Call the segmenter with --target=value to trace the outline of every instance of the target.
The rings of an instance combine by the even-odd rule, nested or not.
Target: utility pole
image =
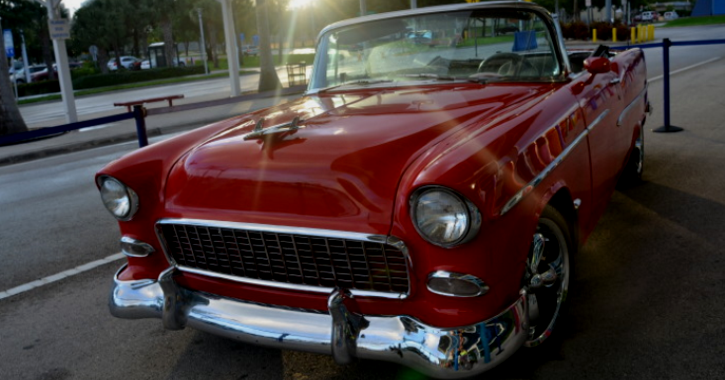
[[[361,0],[359,1],[360,7],[360,16],[364,16],[367,15],[366,0]]]
[[[205,38],[204,33],[202,15],[202,8],[197,8],[199,24],[200,26],[200,36],[201,36],[200,40],[201,58],[204,64],[205,74],[209,75],[208,64],[206,54]]]
[[[410,0],[410,7],[411,9],[415,9],[418,8],[417,4],[417,0]]]

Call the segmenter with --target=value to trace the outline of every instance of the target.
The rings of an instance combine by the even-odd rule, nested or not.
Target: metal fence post
[[[670,92],[669,73],[670,69],[669,60],[669,49],[672,43],[667,37],[663,41],[663,75],[664,97],[664,126],[661,127],[654,130],[654,132],[666,133],[683,131],[683,128],[670,125]]]
[[[134,105],[134,118],[136,122],[136,126],[138,139],[140,148],[144,147],[148,145],[148,140],[145,121],[146,109],[141,105]]]

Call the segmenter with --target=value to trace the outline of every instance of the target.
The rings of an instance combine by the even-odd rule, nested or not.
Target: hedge
[[[203,66],[188,67],[160,68],[147,70],[135,71],[121,70],[106,74],[95,74],[79,69],[71,71],[72,81],[74,90],[78,90],[121,85],[125,84],[156,80],[199,74],[203,74],[204,70]],[[18,85],[18,93],[20,97],[53,93],[60,92],[59,80],[47,80],[44,81]]]
[[[119,70],[113,73],[82,76],[73,80],[73,87],[77,90],[121,85],[125,84],[171,78],[199,74],[203,74],[204,70],[203,66],[194,66],[192,67],[183,67],[163,68],[135,71]]]

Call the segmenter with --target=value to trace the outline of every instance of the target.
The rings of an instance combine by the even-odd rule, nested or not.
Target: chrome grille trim
[[[396,266],[405,266],[405,273],[398,269],[395,287],[400,288],[405,287],[406,291],[388,291],[348,288],[353,295],[357,296],[396,299],[405,299],[409,295],[411,282],[411,261],[405,244],[399,238],[343,231],[245,223],[215,221],[192,219],[163,219],[156,222],[156,233],[166,258],[172,266],[183,272],[191,273],[243,283],[283,289],[329,294],[336,288],[332,286],[312,285],[295,282],[289,282],[290,272],[292,277],[298,277],[305,281],[305,275],[314,271],[313,277],[320,283],[324,275],[331,276],[325,282],[333,281],[339,284],[338,280],[351,283],[368,283],[372,287],[374,283],[373,274],[370,270],[371,260],[364,243],[381,244],[383,248],[381,261],[385,263],[387,283],[392,289],[393,284],[384,245],[397,250],[404,262]],[[243,271],[244,275],[228,274],[187,265],[177,262],[172,253],[164,236],[163,227],[172,225],[183,227],[186,232],[187,228],[204,229],[219,229],[232,230],[235,247],[241,247],[239,234],[251,245],[254,238],[249,233],[272,234],[281,253],[270,253],[265,236],[261,234],[263,253],[259,256],[245,257],[240,249],[235,257],[227,253],[218,254],[214,245],[210,247],[214,255],[213,262],[218,266],[220,259],[232,265],[232,260],[237,260],[242,266],[236,271]],[[325,261],[319,261],[317,256],[310,252],[303,267],[297,240],[307,238],[311,250],[313,245],[311,239],[319,238],[324,240],[327,251]],[[343,241],[341,248],[345,253],[349,280],[338,279],[335,262],[343,259],[333,257],[334,253],[330,246],[330,239]],[[246,272],[267,273],[256,265],[265,259],[271,277],[280,274],[275,272],[275,268],[281,270],[288,282],[249,277]],[[349,254],[348,241],[361,242],[360,247],[356,248],[362,252],[363,261],[354,261],[358,265],[364,262],[364,267],[355,267]],[[280,239],[280,235],[289,236],[289,242],[285,242],[293,247],[291,252],[283,253],[281,249],[283,243]],[[287,255],[296,257],[296,267],[289,271]],[[205,255],[203,250],[199,250],[205,264],[209,263],[207,254],[211,251],[207,249]],[[366,273],[367,279],[359,280],[362,274],[353,272],[361,269]],[[320,270],[320,267],[330,267],[329,271]],[[191,240],[185,244],[192,247]],[[192,260],[198,258],[196,252]],[[245,266],[254,266],[253,270]]]

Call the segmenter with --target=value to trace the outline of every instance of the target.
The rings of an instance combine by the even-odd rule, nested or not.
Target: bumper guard
[[[349,312],[344,302],[352,296],[346,290],[335,290],[328,298],[329,314],[313,310],[293,309],[242,301],[189,290],[179,286],[173,280],[174,268],[167,269],[155,280],[122,281],[117,278],[124,265],[115,276],[109,302],[111,314],[125,319],[161,318],[166,329],[177,330],[189,327],[238,341],[270,347],[332,355],[339,364],[346,364],[356,357],[394,362],[411,367],[429,376],[449,379],[473,376],[493,368],[514,353],[528,338],[528,317],[526,295],[523,291],[515,303],[493,318],[473,325],[456,328],[438,328],[426,325],[408,316],[364,316]]]

